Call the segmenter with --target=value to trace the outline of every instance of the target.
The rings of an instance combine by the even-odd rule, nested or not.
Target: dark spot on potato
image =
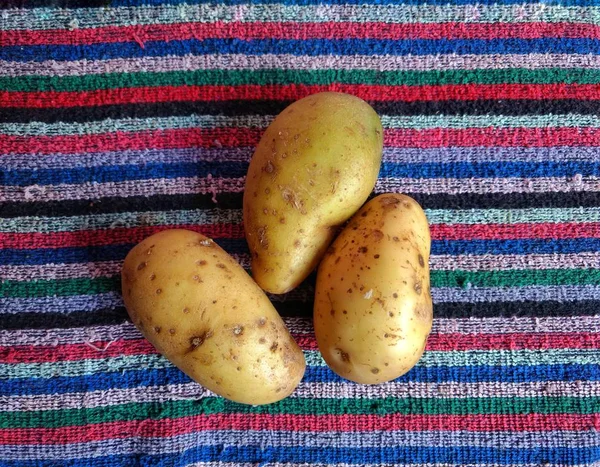
[[[189,308],[185,307],[184,309],[183,307],[183,313],[187,314],[190,311]]]
[[[369,249],[365,246],[358,248],[359,253],[366,253],[368,250]]]
[[[266,343],[266,339],[263,337],[262,336],[259,340],[259,343],[262,344]]]
[[[226,265],[222,263],[218,263],[217,262],[216,267],[222,269],[227,269]]]
[[[264,192],[266,193],[264,194],[270,194],[270,188],[265,188]]]
[[[368,213],[367,211],[363,211],[361,214],[361,217],[365,217],[369,214]]]
[[[281,224],[285,224],[286,222],[285,218],[283,217],[282,216],[279,220],[279,221]]]
[[[244,327],[240,325],[236,325],[233,329],[232,331],[235,336],[239,336],[243,335],[244,331]]]
[[[380,257],[379,253],[378,255],[377,253],[375,256],[374,254],[374,259],[379,259]]]
[[[420,282],[416,282],[414,286],[414,289],[418,296],[419,295],[420,295],[422,291],[422,283]]]
[[[400,241],[398,236],[394,236],[393,239],[394,242],[398,242]]]
[[[264,207],[263,212],[265,215],[268,215],[268,210],[269,209],[265,208]]]
[[[199,347],[203,345],[207,339],[209,339],[213,335],[212,331],[208,330],[203,331],[203,332],[196,336],[191,337],[190,340],[190,348],[188,352],[195,350]]]
[[[239,365],[236,369],[237,371],[241,371],[242,369]]]
[[[156,326],[155,325],[154,330],[157,334],[161,332],[161,328],[160,326]]]
[[[194,281],[197,282],[202,283],[203,281],[198,275],[194,275],[193,278]]]
[[[128,292],[128,294],[130,297],[132,293],[132,289],[130,288],[129,288],[127,294]]]
[[[349,353],[348,353],[343,350],[339,348],[336,349],[336,350],[339,354],[342,361],[347,363],[350,362],[350,358]]]
[[[299,248],[301,245],[301,244],[300,240],[295,240],[294,245],[295,248]]]
[[[214,300],[213,299],[212,304],[216,304],[217,302],[217,300]]]
[[[394,297],[392,298],[398,298],[398,295],[395,291],[392,296]]]
[[[274,172],[275,168],[275,167],[271,161],[269,159],[265,165],[263,168],[263,169],[265,172],[270,174]]]
[[[371,373],[376,374],[377,374],[381,371],[377,368],[372,368],[371,371]]]
[[[336,251],[335,247],[332,245],[330,245],[326,251],[326,255],[333,255]]]
[[[384,365],[385,366],[387,367],[388,365],[389,367],[389,363],[385,362]]]
[[[139,264],[137,268],[138,271],[144,269],[147,265],[147,263],[145,262],[143,262]]]
[[[334,311],[336,310],[332,309],[330,311],[330,315],[333,316],[334,316],[336,312]]]
[[[347,310],[343,310],[342,312],[345,316],[347,314]]]
[[[156,290],[156,294],[159,295],[162,293],[162,288],[161,290],[160,288]]]
[[[334,264],[338,264],[340,262],[341,258],[342,257],[338,256],[335,261]]]
[[[383,232],[377,229],[371,233],[371,237],[372,236],[374,241],[379,242],[384,238],[384,236]]]
[[[351,288],[350,287],[347,291],[347,293],[351,294],[352,292],[353,294],[353,289]]]
[[[277,351],[278,347],[278,342],[273,342],[273,344],[271,345],[269,350],[272,352],[273,352]]]
[[[170,328],[172,329],[169,329],[169,333],[172,335],[173,335],[177,332],[176,331],[174,328]]]
[[[259,327],[261,327],[265,326],[266,322],[266,319],[264,317],[260,317],[262,318],[259,318],[257,323]]]
[[[208,263],[204,260],[197,260],[196,263],[196,265],[203,266],[207,264]]]
[[[425,263],[424,265],[424,259],[422,255],[420,253],[418,256],[418,261],[420,266],[423,267],[424,267]]]
[[[395,209],[400,202],[401,201],[397,198],[392,196],[387,196],[380,198],[380,203],[381,205],[386,211],[391,209]]]

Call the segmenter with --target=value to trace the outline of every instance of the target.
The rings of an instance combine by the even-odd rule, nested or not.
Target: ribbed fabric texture
[[[218,3],[201,0],[0,0],[0,467],[371,466],[437,467],[598,466],[600,457],[600,0],[559,0],[539,3],[529,0],[325,0],[230,0]],[[193,229],[212,237],[248,269],[249,257],[242,228],[241,201],[248,162],[265,126],[291,101],[321,90],[345,91],[366,99],[380,113],[385,131],[383,166],[374,192],[403,192],[420,201],[431,223],[434,326],[423,360],[404,377],[376,387],[345,382],[326,367],[317,350],[310,319],[315,277],[287,295],[272,299],[307,356],[307,373],[294,395],[278,404],[258,407],[238,405],[212,395],[159,356],[128,321],[120,296],[119,271],[127,251],[142,238],[172,226]]]

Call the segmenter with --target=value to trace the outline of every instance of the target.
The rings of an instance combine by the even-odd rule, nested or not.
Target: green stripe
[[[0,218],[0,232],[17,233],[25,233],[36,232],[47,233],[94,229],[107,229],[117,227],[130,227],[164,225],[177,225],[193,223],[202,224],[222,222],[229,223],[239,223],[243,220],[241,209],[215,211],[209,210],[190,210],[168,211],[111,213],[92,216],[32,217]],[[506,210],[499,209],[447,210],[425,209],[430,224],[500,224],[560,222],[600,222],[600,208],[541,208]]]
[[[570,365],[589,365],[598,363],[598,351],[594,349],[550,349],[546,350],[524,350],[506,351],[502,350],[460,351],[426,351],[416,366],[428,367],[501,366]],[[73,377],[104,373],[152,369],[157,370],[168,368],[173,366],[166,358],[157,354],[144,354],[140,355],[122,356],[103,359],[94,359],[41,363],[0,364],[0,379],[32,378]],[[319,351],[304,351],[307,365],[314,367],[322,367],[326,365]]]
[[[426,71],[403,70],[393,71],[363,70],[300,70],[278,69],[256,70],[205,70],[162,72],[114,73],[78,76],[48,76],[4,77],[0,78],[0,90],[9,91],[84,91],[131,87],[201,85],[218,85],[231,86],[249,84],[261,85],[278,84],[292,84],[325,85],[333,83],[395,85],[491,84],[514,83],[546,84],[551,83],[568,83],[593,84],[600,83],[600,70],[588,69],[558,69],[494,69]]]
[[[569,285],[597,285],[600,281],[600,269],[548,269],[544,270],[508,270],[486,271],[451,271],[445,270],[431,271],[431,287],[511,287],[534,286]],[[86,295],[120,290],[120,278],[116,276],[91,279],[87,278],[31,281],[5,281],[0,284],[0,296],[11,297],[28,297],[80,295],[84,290]]]
[[[275,404],[255,407],[233,403],[221,398],[209,397],[194,401],[171,401],[163,403],[133,403],[114,406],[85,409],[72,409],[52,411],[4,412],[0,420],[0,428],[33,428],[37,427],[52,428],[134,420],[178,418],[195,415],[220,414],[277,414],[304,415],[380,414],[384,415],[389,413],[422,415],[532,414],[530,413],[551,414],[569,413],[574,414],[593,414],[600,401],[600,397],[577,398],[573,397],[517,398],[484,398],[462,399],[427,398],[343,399],[301,399],[289,398]]]

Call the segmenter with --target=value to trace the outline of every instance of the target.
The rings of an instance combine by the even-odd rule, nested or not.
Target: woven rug
[[[318,1],[230,0],[223,2],[164,0],[24,0],[13,2],[0,1],[0,428],[0,467],[237,466],[395,465],[402,466],[598,466],[600,460],[600,3],[596,0],[517,1],[467,0],[378,0]],[[249,259],[241,222],[242,193],[248,162],[264,128],[291,101],[322,90],[337,90],[363,97],[380,113],[385,130],[384,160],[375,192],[404,192],[422,203],[431,224],[434,328],[421,362],[406,375],[386,385],[366,386],[343,381],[325,366],[317,350],[310,319],[315,277],[288,295],[272,299],[305,352],[308,368],[302,384],[289,399],[260,408],[230,403],[204,390],[156,353],[129,322],[120,296],[119,269],[128,250],[145,236],[170,227],[185,227],[211,236],[247,268]]]

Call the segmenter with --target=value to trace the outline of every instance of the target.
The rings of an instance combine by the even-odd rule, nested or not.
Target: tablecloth
[[[454,0],[280,0],[105,0],[5,0],[0,2],[0,467],[235,466],[591,466],[600,463],[600,5],[597,0],[530,1]],[[317,350],[311,323],[314,276],[292,293],[271,298],[305,353],[309,368],[294,395],[274,405],[253,407],[228,402],[204,390],[156,353],[129,322],[120,296],[119,271],[127,251],[142,238],[166,228],[183,227],[207,234],[248,268],[249,258],[242,227],[241,202],[247,164],[265,126],[291,101],[322,90],[342,91],[366,99],[381,116],[385,131],[384,159],[375,192],[403,192],[415,198],[426,210],[432,233],[431,271],[435,321],[423,359],[407,374],[390,383],[370,387],[344,381],[326,367]]]

